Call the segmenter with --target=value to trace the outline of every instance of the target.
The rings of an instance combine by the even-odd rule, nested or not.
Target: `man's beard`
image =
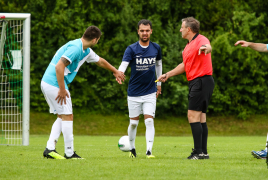
[[[143,42],[147,42],[151,39],[149,38],[145,39],[145,40],[142,38],[139,39]]]

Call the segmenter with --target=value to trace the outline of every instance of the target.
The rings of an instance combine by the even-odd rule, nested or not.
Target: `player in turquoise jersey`
[[[235,46],[239,45],[239,44],[243,47],[250,47],[250,48],[259,52],[268,52],[268,44],[258,43],[249,42],[242,40],[235,42]],[[268,135],[267,133],[266,145],[265,149],[260,151],[251,151],[252,154],[255,158],[260,159],[266,159],[267,157],[267,147],[268,139]]]
[[[54,123],[52,127],[50,136],[45,150],[43,156],[47,158],[58,159],[83,159],[75,153],[73,145],[73,115],[71,98],[69,90],[67,85],[71,83],[75,77],[79,69],[84,62],[97,64],[99,66],[112,72],[118,82],[124,81],[124,74],[111,65],[105,60],[97,55],[91,48],[98,43],[99,38],[100,40],[101,33],[100,29],[95,26],[89,26],[81,38],[69,42],[63,46],[57,51],[45,72],[45,73],[42,79],[41,86],[42,91],[49,105],[50,109],[50,113],[57,114],[58,117]],[[61,132],[63,133],[65,148],[65,153],[64,157],[56,152],[55,147]]]

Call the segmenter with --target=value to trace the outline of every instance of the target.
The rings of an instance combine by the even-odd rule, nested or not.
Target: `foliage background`
[[[0,12],[19,13],[31,13],[31,110],[38,111],[47,111],[47,105],[40,90],[40,81],[45,70],[57,49],[70,40],[80,38],[87,27],[91,25],[96,25],[101,29],[103,34],[98,44],[94,49],[96,53],[107,60],[118,69],[121,62],[123,54],[127,46],[137,41],[138,37],[136,32],[138,20],[149,19],[153,24],[153,33],[151,40],[161,45],[163,56],[163,72],[167,72],[177,66],[182,60],[181,53],[188,41],[181,38],[180,29],[182,18],[193,16],[201,22],[201,29],[200,33],[208,37],[211,42],[213,49],[212,55],[214,74],[213,76],[216,84],[209,110],[210,114],[219,115],[235,115],[243,119],[253,114],[263,114],[268,112],[267,99],[267,91],[268,87],[266,83],[268,66],[268,58],[266,54],[257,52],[247,48],[235,47],[234,43],[238,40],[243,39],[248,41],[268,43],[268,34],[266,28],[268,23],[267,12],[268,1],[254,0],[232,0],[228,1],[220,0],[201,0],[197,2],[190,0],[168,0],[164,1],[156,0],[145,1],[137,0],[93,0],[89,1],[83,0],[0,0]],[[112,74],[92,64],[85,64],[81,68],[70,88],[74,108],[78,108],[87,112],[109,114],[117,112],[127,114],[127,87],[130,74],[130,68],[126,71],[127,81],[122,85],[117,84]],[[162,94],[157,103],[157,115],[185,115],[187,111],[188,93],[188,85],[185,75],[181,75],[172,78],[166,83],[162,85]]]

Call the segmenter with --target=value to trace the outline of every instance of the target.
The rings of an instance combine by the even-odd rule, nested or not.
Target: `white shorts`
[[[144,96],[132,97],[128,96],[128,101],[129,117],[132,118],[137,117],[141,114],[151,115],[151,116],[155,117],[156,103],[156,93],[152,93]]]
[[[62,103],[62,105],[55,100],[58,94],[59,88],[58,88],[47,83],[43,81],[41,81],[41,89],[50,108],[50,113],[52,113],[60,115],[68,115],[73,114],[72,107],[72,103],[70,93],[67,89],[66,91],[68,92],[70,98],[66,97],[66,104]]]

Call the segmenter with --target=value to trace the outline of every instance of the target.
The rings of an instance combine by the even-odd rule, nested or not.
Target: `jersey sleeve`
[[[156,61],[161,60],[162,60],[162,52],[160,47],[159,45],[158,53],[156,59]]]
[[[210,44],[210,42],[207,38],[203,36],[204,37],[200,40],[199,45],[201,46],[206,44]]]
[[[89,63],[98,62],[100,58],[90,47],[90,51],[88,55],[87,56],[86,62]]]
[[[130,62],[131,61],[133,56],[133,52],[131,48],[129,47],[127,47],[127,49],[125,51],[122,61]]]
[[[67,48],[64,53],[61,57],[63,57],[67,59],[69,62],[70,60],[70,64],[74,61],[79,59],[80,53],[79,48],[78,48],[75,46],[71,46]]]

